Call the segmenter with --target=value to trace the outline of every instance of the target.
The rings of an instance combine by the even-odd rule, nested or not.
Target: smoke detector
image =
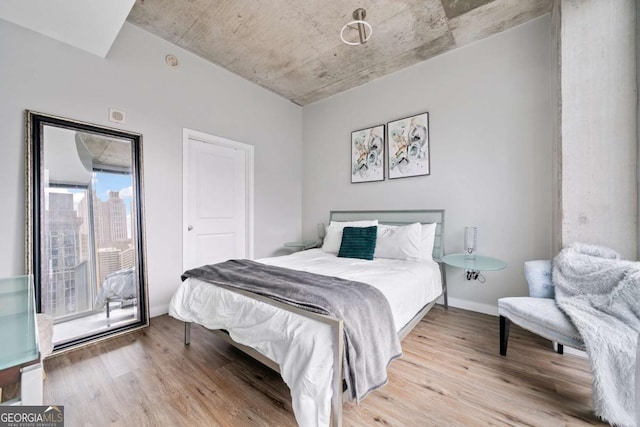
[[[180,65],[178,59],[175,55],[171,54],[167,54],[165,58],[165,61],[169,67],[174,68],[179,68]]]

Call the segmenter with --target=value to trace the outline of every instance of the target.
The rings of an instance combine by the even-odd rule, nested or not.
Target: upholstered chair
[[[508,297],[498,299],[498,305],[500,328],[500,354],[506,356],[510,322],[517,324],[521,327],[558,344],[557,349],[558,353],[562,354],[564,345],[585,351],[584,343],[579,333],[568,317],[556,306],[551,278],[551,262],[547,260],[525,262],[525,276],[529,285],[530,297]]]

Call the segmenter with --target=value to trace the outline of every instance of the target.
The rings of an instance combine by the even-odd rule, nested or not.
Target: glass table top
[[[504,269],[507,265],[505,262],[495,258],[479,255],[475,255],[475,259],[467,259],[467,255],[463,253],[459,254],[448,254],[443,257],[443,262],[451,266],[469,270],[484,271],[491,271]]]
[[[304,241],[299,241],[287,242],[282,246],[289,248],[300,248],[304,249],[311,248],[315,246],[320,242],[316,240],[306,240]]]
[[[0,370],[2,370],[33,361],[39,358],[39,350],[36,335],[35,303],[31,276],[20,276],[11,278],[0,279]]]

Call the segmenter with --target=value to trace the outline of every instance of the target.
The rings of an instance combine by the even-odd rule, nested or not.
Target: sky
[[[132,175],[116,174],[100,172],[94,172],[94,179],[96,195],[100,200],[105,201],[107,200],[109,191],[119,191],[120,198],[124,201],[126,208],[126,220],[128,237],[131,237],[131,213],[132,191]]]
[[[115,174],[99,172],[94,172],[94,182],[95,184],[97,197],[101,200],[106,201],[108,198],[108,191],[120,191],[120,197],[124,200],[127,207],[127,212],[129,215],[132,196],[132,176],[130,175]]]
[[[106,173],[104,172],[93,172],[96,195],[102,201],[108,200],[108,191],[118,191],[126,206],[126,212],[127,230],[130,237],[131,234],[131,214],[132,192],[132,175]],[[84,198],[85,191],[80,189],[55,187],[46,189],[50,192],[70,193],[74,195],[74,209],[77,210],[81,200]]]

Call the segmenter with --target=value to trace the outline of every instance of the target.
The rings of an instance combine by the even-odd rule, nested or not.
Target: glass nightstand
[[[472,259],[468,259],[467,255],[463,253],[459,254],[452,254],[446,255],[442,258],[444,263],[453,267],[465,269],[467,272],[467,280],[478,279],[480,276],[479,271],[494,271],[504,269],[507,265],[504,261],[494,258],[485,256],[477,255]]]
[[[297,251],[310,249],[318,245],[320,241],[314,240],[308,240],[306,241],[297,241],[287,242],[283,244],[284,247],[293,251]]]
[[[43,396],[42,371],[38,341],[32,276],[20,276],[15,278],[0,279],[0,340],[3,346],[3,351],[0,355],[0,388],[20,381],[21,397],[16,401],[3,402],[3,405],[21,404],[26,405],[41,405]]]

